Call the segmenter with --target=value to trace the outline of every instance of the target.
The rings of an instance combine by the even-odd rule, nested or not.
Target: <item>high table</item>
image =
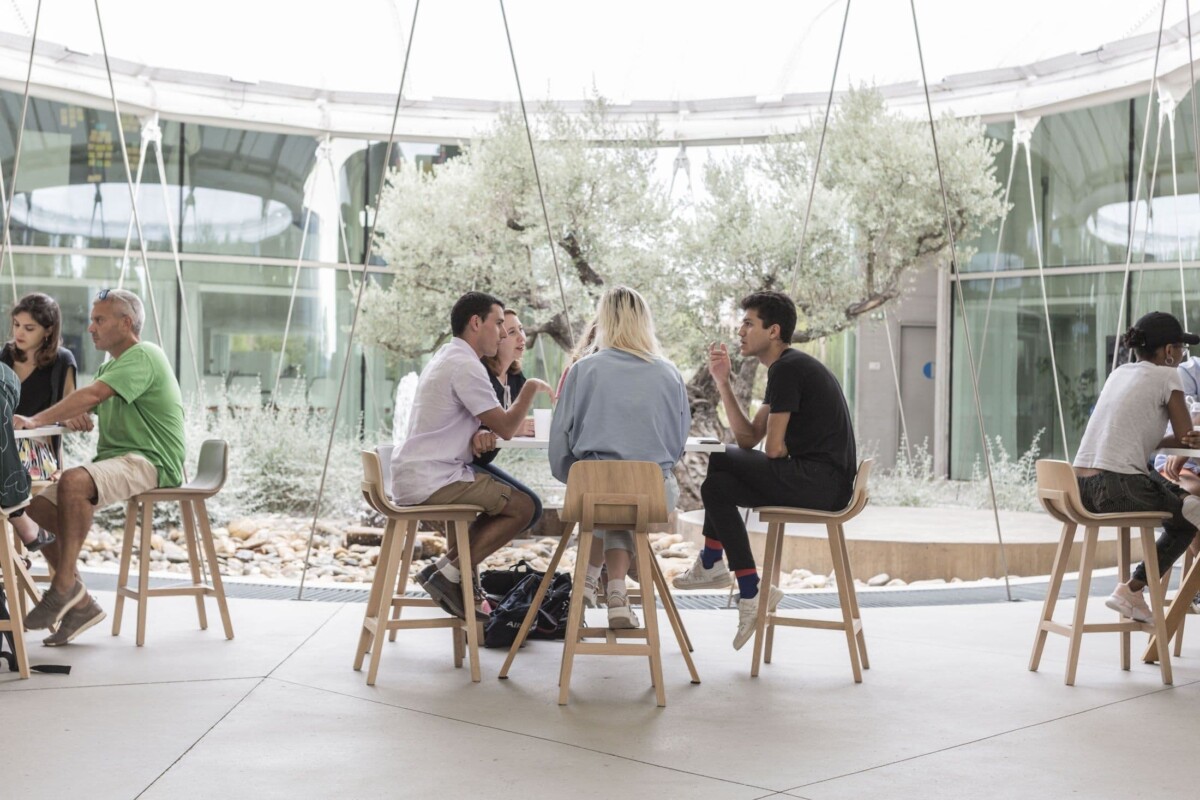
[[[576,523],[565,523],[560,537],[560,541],[549,563],[518,634],[511,647],[499,675],[502,679],[507,677],[508,672],[519,649],[523,644],[568,543],[571,538]],[[665,581],[655,565],[654,576],[644,576],[644,580],[656,580],[666,613],[671,620],[681,647],[682,653],[694,683],[700,682],[690,656],[691,644],[678,616],[678,612]],[[501,449],[548,449],[549,443],[547,438],[525,437],[515,437],[509,440],[497,439],[497,447]],[[685,445],[685,452],[702,453],[724,452],[726,444],[716,439],[704,437],[689,437]],[[657,613],[657,609],[646,609],[645,613]]]
[[[515,437],[508,440],[497,438],[497,447],[501,449],[548,449],[549,443],[547,438],[525,437]],[[685,452],[701,453],[724,452],[726,444],[715,439],[703,437],[688,437],[685,446]]]
[[[15,438],[19,439],[26,438],[34,438],[48,436],[58,436],[72,432],[71,429],[61,425],[50,425],[37,428],[18,430],[14,430]]]
[[[1166,618],[1168,637],[1174,637],[1188,611],[1192,599],[1200,590],[1200,559],[1196,559],[1191,568],[1183,577],[1180,587],[1176,595],[1176,601],[1171,603]],[[1200,459],[1200,449],[1172,448],[1163,448],[1157,452],[1170,456],[1183,456]],[[1156,642],[1155,637],[1151,636],[1147,649],[1143,655],[1143,661],[1148,664],[1157,662]]]

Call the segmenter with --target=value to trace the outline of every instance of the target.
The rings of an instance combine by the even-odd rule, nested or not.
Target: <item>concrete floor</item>
[[[1115,634],[1086,636],[1076,687],[1062,685],[1066,640],[1052,636],[1039,674],[1026,670],[1039,605],[1030,603],[865,610],[864,619],[872,667],[860,686],[853,683],[841,633],[781,630],[774,660],[757,679],[749,678],[750,646],[737,653],[730,646],[735,620],[733,611],[684,611],[703,684],[690,685],[680,655],[666,651],[667,709],[656,709],[644,661],[582,656],[576,663],[570,706],[556,705],[560,645],[535,641],[519,655],[508,681],[496,680],[503,652],[482,653],[483,683],[472,685],[467,670],[453,670],[447,631],[407,632],[385,650],[377,687],[350,668],[363,604],[232,599],[236,639],[227,643],[217,628],[198,632],[191,600],[168,598],[151,603],[146,647],[134,647],[132,626],[113,639],[106,621],[65,649],[42,648],[31,634],[33,663],[70,663],[72,675],[0,676],[0,744],[6,756],[0,798],[325,798],[329,797],[512,798],[571,797],[802,798],[1195,797],[1194,751],[1200,715],[1200,629],[1194,630],[1175,666],[1175,687],[1163,687],[1157,669],[1136,662],[1130,673],[1119,670]],[[112,594],[96,593],[111,614]],[[1089,611],[1111,616],[1095,598]]]

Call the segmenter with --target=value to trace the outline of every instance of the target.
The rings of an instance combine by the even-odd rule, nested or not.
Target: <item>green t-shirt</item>
[[[161,348],[151,343],[139,342],[114,359],[100,365],[96,378],[110,387],[116,394],[97,406],[99,425],[99,442],[95,461],[99,461],[133,453],[143,456],[157,468],[159,487],[175,487],[181,484],[185,445],[182,399],[179,385]]]

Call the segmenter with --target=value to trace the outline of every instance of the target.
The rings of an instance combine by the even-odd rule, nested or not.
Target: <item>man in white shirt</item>
[[[402,505],[476,504],[485,510],[469,528],[473,556],[478,562],[509,542],[530,523],[535,505],[529,496],[483,471],[475,472],[470,466],[475,455],[493,448],[496,436],[507,439],[517,433],[539,391],[552,392],[544,381],[529,378],[507,411],[500,406],[481,358],[496,355],[500,341],[504,338],[504,306],[498,298],[482,292],[469,292],[458,299],[451,312],[452,340],[441,347],[422,372],[410,414],[407,438],[392,456],[393,500]],[[471,572],[471,564],[459,565],[455,542],[449,540],[446,555],[420,572],[416,580],[446,612],[465,620],[461,590],[462,571]],[[476,617],[487,618],[477,608]]]

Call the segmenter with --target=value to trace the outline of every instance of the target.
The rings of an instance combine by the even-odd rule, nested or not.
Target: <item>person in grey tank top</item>
[[[1122,340],[1138,360],[1119,366],[1107,380],[1087,425],[1074,464],[1083,506],[1095,513],[1162,511],[1170,513],[1156,547],[1160,574],[1166,573],[1193,540],[1200,525],[1200,501],[1174,482],[1187,458],[1170,457],[1161,475],[1149,467],[1156,448],[1192,448],[1200,444],[1200,432],[1193,430],[1176,366],[1186,358],[1185,344],[1200,344],[1200,336],[1185,332],[1176,317],[1161,311],[1143,315]],[[1142,623],[1153,618],[1142,594],[1146,584],[1146,567],[1143,561],[1128,582],[1118,585],[1106,602],[1107,607]],[[1161,435],[1169,422],[1172,433]]]

